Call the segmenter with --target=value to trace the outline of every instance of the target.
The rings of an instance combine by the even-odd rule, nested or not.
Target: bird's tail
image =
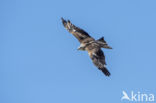
[[[106,67],[101,67],[103,68],[99,68],[106,76],[110,76],[110,72],[108,71]]]
[[[104,37],[102,37],[96,41],[100,41],[106,43],[106,40],[105,42]]]
[[[104,39],[104,37],[101,37],[101,38],[97,40],[97,43],[101,46],[99,47],[110,49],[112,49],[112,47],[110,47]]]

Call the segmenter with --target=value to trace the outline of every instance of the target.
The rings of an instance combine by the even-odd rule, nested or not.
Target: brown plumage
[[[62,22],[65,28],[72,34],[77,38],[80,43],[80,48],[79,46],[78,50],[83,50],[88,51],[88,53],[94,65],[100,70],[107,76],[110,76],[110,72],[107,70],[106,66],[105,57],[103,51],[100,49],[103,48],[112,49],[106,42],[103,37],[97,40],[96,40],[93,38],[86,32],[82,29],[78,27],[77,27],[70,22],[69,20],[67,21],[62,18],[61,17],[62,21]]]

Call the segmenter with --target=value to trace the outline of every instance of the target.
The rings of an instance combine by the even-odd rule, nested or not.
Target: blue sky
[[[122,103],[121,99],[123,90],[130,94],[131,91],[145,93],[152,93],[156,95],[156,84],[155,80],[156,66],[156,45],[156,0],[93,0],[95,1],[87,0],[79,0],[77,1],[69,0],[2,0],[0,2],[0,23],[0,78],[1,83],[0,88],[0,103],[116,103]],[[90,35],[96,39],[104,36],[109,45],[114,49],[110,50],[103,49],[106,56],[107,67],[111,73],[111,77],[107,77],[93,65],[87,53],[83,51],[77,51],[77,47],[79,46],[79,42],[63,28],[60,18],[62,17],[71,20],[73,24],[82,28],[87,31]]]

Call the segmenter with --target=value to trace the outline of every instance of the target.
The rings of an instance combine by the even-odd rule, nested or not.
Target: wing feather
[[[65,28],[78,39],[80,43],[85,39],[92,36],[89,35],[89,34],[82,29],[78,27],[77,27],[70,22],[69,20],[67,21],[62,18],[61,17],[62,21],[62,22]]]
[[[89,51],[90,53],[90,57],[94,65],[100,70],[107,76],[110,76],[110,73],[107,69],[105,65],[106,65],[105,58],[103,51],[100,49],[96,49],[98,50]]]

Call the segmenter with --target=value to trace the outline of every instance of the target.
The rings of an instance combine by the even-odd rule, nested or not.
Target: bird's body
[[[110,74],[106,67],[105,57],[103,51],[100,49],[103,48],[112,49],[106,42],[103,37],[97,40],[96,40],[89,35],[88,33],[72,24],[69,20],[67,21],[62,18],[62,22],[65,28],[78,39],[80,43],[80,48],[79,46],[78,50],[88,51],[88,53],[94,65],[100,70],[107,76],[110,76]]]

